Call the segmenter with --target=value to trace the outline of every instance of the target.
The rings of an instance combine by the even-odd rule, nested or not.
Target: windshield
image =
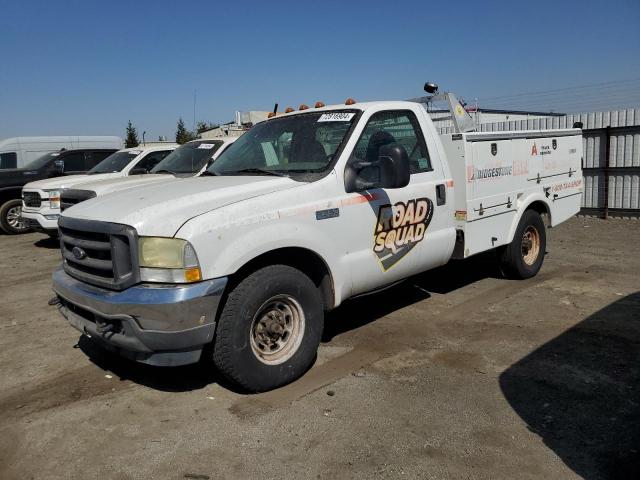
[[[24,168],[28,170],[37,170],[43,167],[50,161],[60,155],[55,151],[54,153],[48,153],[39,157],[27,164]]]
[[[173,151],[168,155],[151,170],[151,173],[162,173],[166,172],[182,174],[191,174],[199,172],[223,143],[222,141],[204,140],[200,141],[186,143]]]
[[[113,153],[88,171],[88,174],[97,174],[117,172],[121,171],[137,156],[141,153],[140,149],[135,151],[122,151]]]
[[[258,124],[245,133],[218,158],[208,171],[217,175],[249,174],[274,173],[290,176],[294,175],[323,172],[330,166],[335,155],[357,117],[356,110],[309,113],[272,119]]]

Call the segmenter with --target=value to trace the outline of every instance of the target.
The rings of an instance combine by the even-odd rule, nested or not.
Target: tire
[[[220,316],[213,345],[213,362],[218,371],[230,382],[249,392],[259,392],[273,389],[291,382],[304,374],[312,364],[316,356],[323,329],[324,315],[320,293],[312,281],[299,270],[285,265],[272,265],[260,269],[241,280],[229,293]]]
[[[546,251],[546,233],[544,223],[539,213],[533,210],[526,210],[522,216],[517,228],[513,239],[511,243],[503,248],[500,255],[501,270],[504,276],[508,278],[519,279],[526,279],[535,276],[539,271],[542,265]]]
[[[5,233],[13,235],[17,234],[27,233],[30,229],[25,221],[20,217],[22,205],[22,199],[13,199],[4,203],[0,208],[0,227]]]

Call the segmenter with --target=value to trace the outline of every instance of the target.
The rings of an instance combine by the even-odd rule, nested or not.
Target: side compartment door
[[[455,234],[451,211],[454,197],[446,198],[447,190],[441,169],[434,169],[430,152],[415,112],[411,110],[394,110],[375,113],[370,118],[348,162],[358,161],[373,162],[378,159],[380,147],[390,144],[397,144],[403,147],[409,158],[411,175],[409,185],[403,188],[393,189],[377,188],[349,195],[348,206],[342,209],[349,229],[347,259],[352,276],[352,294],[362,293],[443,264],[447,261]],[[360,176],[367,181],[376,181],[371,177],[375,172],[360,171]]]

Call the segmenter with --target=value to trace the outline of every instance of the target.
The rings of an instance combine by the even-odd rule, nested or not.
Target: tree
[[[137,136],[137,132],[136,128],[132,124],[129,119],[126,131],[125,148],[131,148],[139,146],[139,140]]]
[[[198,121],[196,125],[196,133],[199,134],[205,131],[219,127],[219,124],[218,124],[211,122],[202,121]]]
[[[177,124],[176,137],[176,143],[181,144],[185,143],[196,138],[195,134],[187,129],[186,128],[184,122],[180,116]]]

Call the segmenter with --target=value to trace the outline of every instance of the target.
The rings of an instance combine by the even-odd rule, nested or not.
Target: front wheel
[[[287,384],[303,375],[315,359],[323,328],[323,310],[321,298],[317,288],[305,274],[294,268],[283,265],[271,265],[258,270],[245,278],[230,291],[220,316],[213,348],[213,361],[219,372],[231,382],[250,392],[266,391]]]
[[[525,279],[535,276],[539,271],[542,265],[546,251],[546,235],[544,223],[539,213],[533,210],[526,210],[523,215],[517,228],[513,239],[511,243],[503,248],[500,257],[502,273],[508,278],[521,279]]]
[[[0,226],[3,231],[8,234],[19,234],[28,232],[30,229],[26,221],[21,217],[22,200],[18,199],[14,199],[6,202],[0,207]]]

